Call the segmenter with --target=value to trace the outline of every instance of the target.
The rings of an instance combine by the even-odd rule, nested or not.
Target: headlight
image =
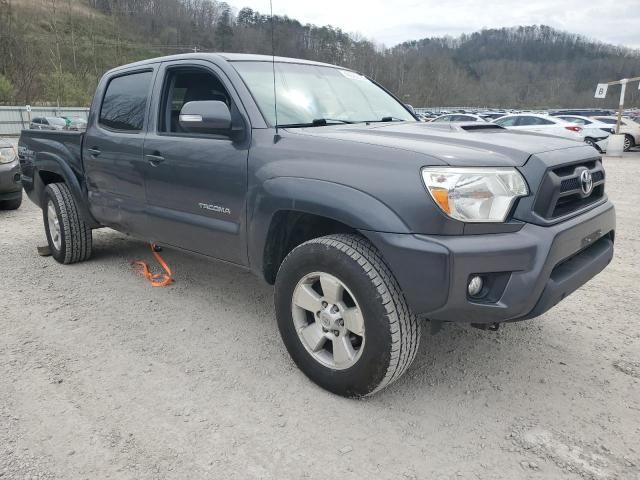
[[[10,163],[14,161],[16,157],[15,150],[11,147],[0,147],[0,164],[6,164]]]
[[[528,195],[528,189],[525,181],[518,171],[512,168],[464,168],[442,167],[424,167],[422,171],[422,176],[428,191],[438,206],[450,217],[466,222],[504,222],[515,200],[519,197]]]

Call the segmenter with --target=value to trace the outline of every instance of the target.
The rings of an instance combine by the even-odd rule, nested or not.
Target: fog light
[[[468,287],[468,292],[469,296],[473,297],[478,296],[481,292],[483,288],[484,284],[482,277],[478,276],[474,276],[469,280]]]

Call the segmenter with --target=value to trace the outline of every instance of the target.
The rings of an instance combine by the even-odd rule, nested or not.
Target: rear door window
[[[134,133],[142,130],[144,124],[153,71],[145,71],[119,76],[110,80],[105,93],[100,110],[99,121],[101,125],[110,129]]]
[[[518,117],[506,117],[501,119],[497,119],[495,123],[501,126],[506,127],[515,126],[518,119]]]
[[[527,116],[519,117],[518,126],[529,126],[548,125],[552,125],[554,122],[539,117]]]

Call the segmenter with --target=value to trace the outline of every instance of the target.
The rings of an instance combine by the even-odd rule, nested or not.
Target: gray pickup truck
[[[490,330],[502,323],[527,319],[542,314],[605,268],[613,256],[615,212],[605,193],[605,174],[599,154],[590,146],[564,139],[508,132],[488,124],[464,124],[433,127],[419,122],[410,108],[376,83],[349,69],[307,61],[252,55],[200,53],[157,58],[116,68],[105,74],[96,90],[85,133],[24,130],[18,143],[23,185],[30,199],[42,208],[47,239],[54,259],[66,264],[90,259],[93,228],[108,227],[163,246],[174,247],[247,268],[275,286],[275,309],[281,336],[293,360],[310,379],[331,392],[352,397],[372,394],[399,378],[416,356],[423,324],[428,320],[433,331],[444,322],[464,322]]]

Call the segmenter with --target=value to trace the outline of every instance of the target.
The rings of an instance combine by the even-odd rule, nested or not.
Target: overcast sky
[[[287,15],[304,23],[337,26],[350,33],[359,33],[371,40],[390,46],[409,40],[433,36],[457,36],[462,33],[470,33],[486,27],[507,27],[521,25],[546,24],[559,29],[584,35],[604,42],[640,48],[640,0],[422,0],[273,0],[274,14]],[[247,6],[264,13],[269,14],[269,0],[226,0],[229,4],[238,9]]]

